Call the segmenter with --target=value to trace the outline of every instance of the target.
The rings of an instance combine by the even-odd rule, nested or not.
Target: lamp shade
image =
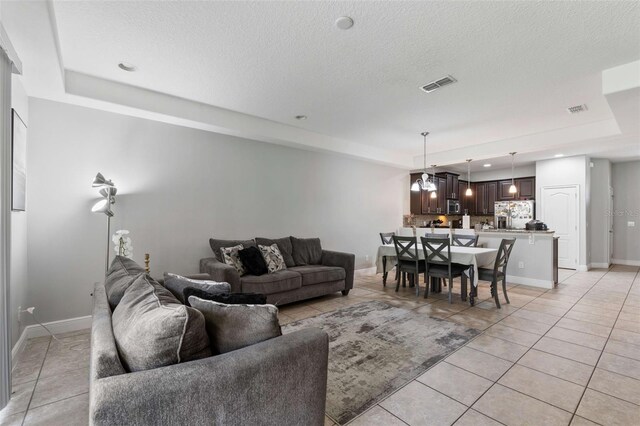
[[[107,198],[100,200],[96,203],[94,205],[91,210],[94,213],[103,213],[109,217],[113,217],[113,212],[111,211],[110,200]]]
[[[508,191],[510,194],[514,194],[517,193],[517,189],[515,185],[513,184],[511,184]]]
[[[432,191],[434,192],[431,192],[431,194],[430,198],[434,199],[437,198],[437,194],[436,191]]]
[[[97,174],[92,183],[92,187],[93,187],[114,186],[113,182],[110,180],[105,179],[103,175],[101,173],[97,173]]]
[[[413,182],[411,186],[411,191],[416,192],[420,191],[420,184],[416,181],[417,182]]]
[[[468,187],[465,192],[466,197],[467,196],[471,196],[473,195],[472,190],[470,187]]]
[[[116,195],[117,193],[117,188],[114,186],[105,186],[99,190],[100,195],[101,195],[106,198],[112,197]]]

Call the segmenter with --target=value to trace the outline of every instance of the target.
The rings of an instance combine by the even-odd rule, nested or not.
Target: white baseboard
[[[533,278],[515,276],[507,274],[507,281],[508,283],[525,285],[530,286],[548,289],[551,289],[555,286],[552,280],[535,279]]]
[[[87,329],[91,329],[92,316],[85,316],[83,317],[79,317],[56,321],[48,322],[43,324],[55,335]],[[16,357],[21,353],[28,339],[50,335],[48,331],[38,324],[34,324],[25,327],[20,337],[12,349],[12,361],[15,361]]]
[[[612,263],[615,264],[633,266],[640,266],[640,261],[636,260],[613,259],[612,259]]]
[[[376,275],[376,270],[378,269],[375,266],[367,268],[357,269],[354,272],[354,276],[369,276]]]
[[[610,265],[607,263],[595,263],[595,262],[590,264],[590,268],[609,268]]]
[[[576,269],[577,272],[587,272],[589,269],[589,265],[578,265]]]

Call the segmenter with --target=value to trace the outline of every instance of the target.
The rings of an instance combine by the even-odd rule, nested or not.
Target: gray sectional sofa
[[[126,290],[126,284],[118,288],[97,282],[94,289],[94,299],[91,344],[90,375],[90,425],[97,425],[279,425],[320,425],[324,423],[328,354],[328,335],[319,329],[308,329],[283,335],[227,353],[135,372],[127,371],[116,342],[112,318],[112,308]],[[137,277],[144,275],[138,268],[123,271],[118,278],[122,283],[126,274]]]
[[[252,240],[223,240],[211,239],[210,244],[215,257],[200,259],[200,272],[209,274],[214,281],[230,283],[232,293],[261,293],[267,297],[267,303],[281,305],[337,292],[347,295],[353,287],[354,278],[355,258],[353,254],[334,251],[322,250],[319,239],[299,239],[291,236],[277,239],[256,238]],[[225,247],[231,247],[241,244],[245,248],[257,245],[270,245],[274,243],[278,245],[287,266],[285,270],[259,276],[249,275],[240,276],[234,267],[223,262],[218,249]]]

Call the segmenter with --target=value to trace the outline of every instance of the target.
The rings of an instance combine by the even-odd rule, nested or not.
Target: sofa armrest
[[[219,261],[215,258],[205,258],[200,260],[200,272],[209,274],[214,281],[230,283],[231,288],[231,292],[238,293],[242,291],[241,288],[240,277],[236,269],[232,266]]]
[[[94,381],[90,393],[90,420],[92,425],[115,425],[119,424],[152,425],[198,424],[233,425],[323,425],[326,395],[328,352],[328,334],[318,329],[304,329],[221,355],[161,368],[109,377]]]
[[[344,268],[346,273],[345,282],[345,290],[349,290],[353,288],[355,264],[355,254],[334,251],[322,250],[322,265],[327,266],[335,266]]]

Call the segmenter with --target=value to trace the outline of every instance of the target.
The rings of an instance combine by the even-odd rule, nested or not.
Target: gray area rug
[[[330,342],[327,399],[327,413],[340,424],[344,424],[421,374],[434,364],[481,332],[449,321],[433,318],[408,310],[393,307],[381,301],[370,301],[346,307],[337,311],[293,322],[283,327],[283,334],[311,327],[321,328],[329,334]]]

